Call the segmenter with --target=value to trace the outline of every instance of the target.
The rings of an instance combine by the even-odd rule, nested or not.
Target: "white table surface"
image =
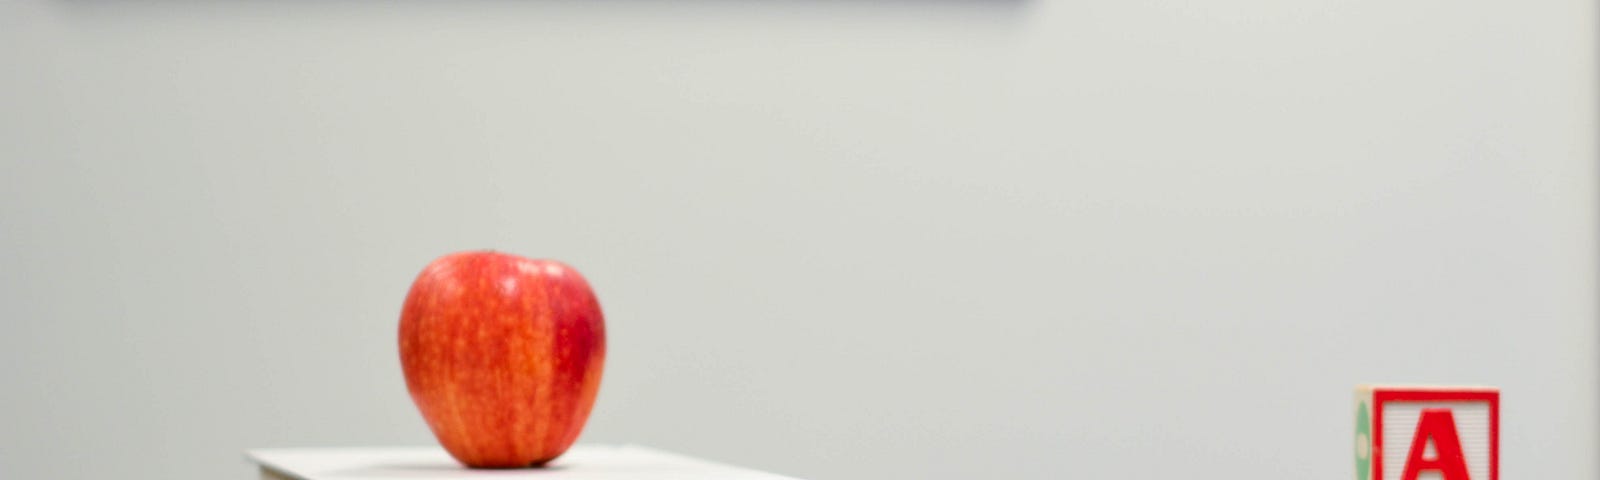
[[[720,464],[639,446],[577,445],[546,467],[537,469],[481,470],[464,468],[439,447],[314,448],[257,449],[248,451],[245,456],[265,468],[286,477],[303,480],[464,480],[521,478],[560,480],[795,480],[788,477]]]

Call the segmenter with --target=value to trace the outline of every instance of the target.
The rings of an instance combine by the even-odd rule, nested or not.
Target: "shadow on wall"
[[[799,8],[844,11],[854,9],[872,9],[895,8],[912,15],[931,9],[949,8],[996,13],[1001,12],[1019,12],[1037,0],[388,0],[216,0],[200,3],[187,0],[55,0],[59,4],[84,7],[103,6],[160,6],[164,8],[186,7],[203,9],[217,5],[250,4],[267,4],[302,7],[316,7],[350,5],[419,6],[447,5],[453,8],[468,8],[486,6],[501,7],[552,8],[570,9],[585,8],[613,9],[620,8],[634,8],[653,11],[712,8],[744,11],[754,9],[786,9]]]
[[[541,37],[537,32],[554,28],[568,35],[581,34],[587,26],[622,25],[631,38],[646,39],[665,32],[650,31],[657,27],[692,26],[705,41],[715,38],[721,29],[743,37],[770,27],[782,27],[791,35],[797,34],[794,28],[818,30],[804,35],[830,36],[830,29],[844,27],[858,34],[875,31],[888,41],[925,29],[935,37],[966,34],[993,35],[1016,31],[1038,0],[206,0],[52,0],[41,6],[55,11],[56,16],[79,27],[94,29],[115,25],[158,23],[185,27],[229,29],[231,23],[246,22],[252,27],[296,30],[336,20],[342,24],[362,26],[385,25],[421,33],[466,28],[477,31],[486,25],[509,30],[500,33]]]
[[[653,6],[694,5],[825,5],[845,7],[856,5],[897,5],[909,8],[952,4],[985,5],[995,7],[1004,7],[1033,3],[1033,0],[659,0],[468,0],[411,0],[397,1],[363,0],[222,0],[207,2],[203,4],[260,3],[313,5],[344,4],[427,4],[458,5],[478,4],[541,5],[649,5]],[[200,5],[188,0],[55,0],[61,3],[74,4],[145,4]]]
[[[891,40],[918,31],[951,40],[964,34],[993,35],[1016,31],[1038,0],[206,0],[52,0],[42,4],[68,23],[95,30],[109,25],[146,24],[153,20],[163,25],[228,30],[236,22],[269,29],[340,28],[329,21],[348,27],[387,26],[420,33],[469,30],[468,38],[483,37],[482,28],[488,26],[503,34],[545,39],[584,34],[587,27],[619,27],[631,38],[643,40],[668,32],[651,30],[656,27],[691,26],[697,33],[691,36],[714,42],[722,29],[738,38],[779,26],[790,35],[829,37],[831,29],[843,27],[852,32]],[[342,34],[382,41],[371,32],[356,33],[359,29]],[[589,34],[617,31],[599,28]]]

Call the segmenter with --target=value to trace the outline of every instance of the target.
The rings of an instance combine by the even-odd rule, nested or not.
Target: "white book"
[[[495,470],[469,469],[462,466],[439,447],[341,448],[298,448],[249,450],[245,456],[260,465],[261,480],[467,480],[500,479],[597,480],[796,480],[788,477],[720,464],[638,446],[577,445],[543,468]]]

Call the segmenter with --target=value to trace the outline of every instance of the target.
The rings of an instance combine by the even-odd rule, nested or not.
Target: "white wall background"
[[[1376,381],[1484,383],[1505,388],[1503,479],[1600,478],[1600,330],[1597,326],[1597,13],[1594,2],[1385,1],[707,0],[302,0],[9,0],[0,13],[0,478],[251,478],[245,447],[422,444],[432,440],[403,390],[394,343],[397,309],[413,275],[437,254],[484,246],[573,262],[596,284],[608,313],[613,345],[600,401],[584,441],[641,443],[813,479],[1135,478],[1351,478],[1351,386]]]

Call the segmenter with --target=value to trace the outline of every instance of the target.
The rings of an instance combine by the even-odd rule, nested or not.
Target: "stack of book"
[[[440,447],[259,449],[247,452],[246,456],[260,466],[260,479],[265,480],[476,480],[492,478],[523,478],[571,480],[796,480],[789,477],[725,465],[638,446],[578,445],[542,468],[498,470],[469,469],[460,465]]]

